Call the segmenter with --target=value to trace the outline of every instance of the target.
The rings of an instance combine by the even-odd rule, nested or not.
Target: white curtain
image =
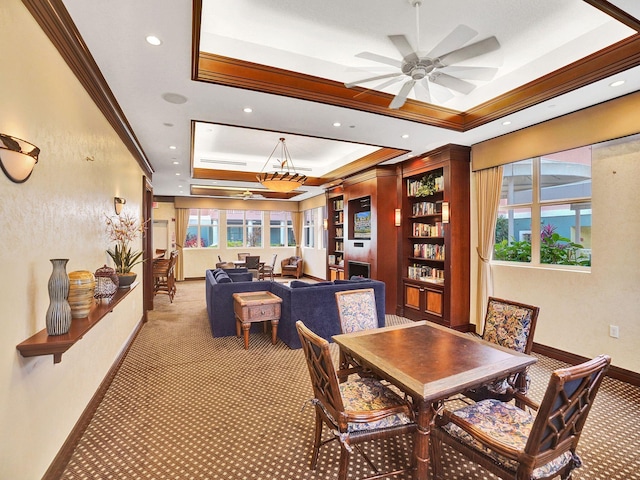
[[[184,262],[183,249],[187,231],[189,219],[189,213],[190,209],[186,208],[176,208],[176,245],[179,252],[175,275],[176,279],[180,281],[184,280]]]
[[[476,312],[477,324],[476,329],[477,333],[482,333],[484,328],[485,307],[489,296],[493,295],[493,285],[490,261],[495,235],[495,227],[500,199],[503,170],[502,166],[475,171],[477,216],[478,228],[478,244],[477,248],[478,260],[478,276],[476,298]]]
[[[292,218],[292,223],[293,231],[296,243],[296,255],[301,257],[301,245],[303,236],[302,233],[302,212],[291,212]]]

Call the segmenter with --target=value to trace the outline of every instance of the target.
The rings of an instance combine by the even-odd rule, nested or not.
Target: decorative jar
[[[68,301],[70,305],[72,318],[86,318],[93,304],[96,281],[93,273],[85,270],[81,270],[68,273],[70,285]]]

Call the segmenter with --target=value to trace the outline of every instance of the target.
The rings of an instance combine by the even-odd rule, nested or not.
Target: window
[[[292,218],[291,212],[279,211],[274,212],[270,212],[270,224],[269,239],[271,247],[275,247],[296,246],[293,229]]]
[[[315,226],[317,223],[317,209],[310,209],[303,212],[304,217],[303,232],[303,246],[309,248],[313,248],[315,245]]]
[[[227,213],[227,247],[262,247],[262,220],[263,212],[250,210],[245,211],[241,210],[229,210]]]
[[[499,260],[543,264],[591,266],[591,147],[589,146],[525,160],[504,166],[501,198],[495,232],[494,260]],[[535,230],[532,225],[540,225]]]
[[[186,236],[184,244],[185,248],[219,248],[219,211],[215,209],[190,209],[189,214],[189,219]]]

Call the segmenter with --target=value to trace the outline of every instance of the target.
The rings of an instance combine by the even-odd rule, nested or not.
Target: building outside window
[[[315,236],[317,221],[317,209],[311,209],[303,212],[303,246],[307,248],[313,248],[315,245]]]
[[[529,263],[533,265],[552,264],[586,266],[591,266],[591,146],[587,146],[504,165],[501,198],[496,225],[493,260],[498,260]]]
[[[185,248],[219,248],[219,210],[215,209],[190,209],[189,214],[189,219],[186,236],[184,244]]]
[[[283,211],[271,211],[270,215],[269,242],[271,247],[278,247],[295,246],[296,244],[293,230],[292,217],[291,212]]]
[[[227,219],[226,223],[227,227],[227,247],[262,247],[262,236],[263,212],[255,210],[228,210],[226,215]]]

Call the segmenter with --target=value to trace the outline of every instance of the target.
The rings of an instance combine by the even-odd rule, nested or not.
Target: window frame
[[[209,250],[212,249],[220,250],[220,237],[221,215],[222,210],[214,208],[189,208],[189,220],[187,223],[187,229],[183,243],[183,248],[190,250],[205,249]],[[218,245],[202,246],[202,237],[201,232],[203,227],[212,229],[212,238],[217,238],[215,233],[217,229]],[[211,224],[202,224],[202,214],[203,210],[208,212],[217,211],[217,219],[212,219]],[[196,227],[197,231],[196,240],[196,246],[191,247],[187,246],[189,231],[191,227]],[[190,224],[191,216],[191,212],[197,211],[197,224]]]
[[[529,208],[531,213],[530,232],[538,231],[532,227],[539,224],[542,229],[542,212],[545,207],[578,204],[587,204],[591,205],[590,211],[593,209],[593,195],[586,197],[556,198],[549,200],[541,200],[542,192],[540,180],[541,178],[541,168],[543,155],[538,156],[510,163],[513,164],[523,161],[531,161],[532,175],[532,195],[531,202],[527,202],[499,205],[499,209],[515,210]],[[503,260],[495,259],[495,236],[493,244],[491,262],[500,265],[521,266],[537,268],[566,269],[591,272],[591,265],[587,266],[579,265],[569,265],[541,262],[541,234],[530,235],[531,257],[529,262],[510,260]],[[589,180],[593,180],[592,173]],[[508,243],[512,244],[510,238]],[[592,157],[590,165],[592,166]],[[494,231],[496,227],[494,224]]]

